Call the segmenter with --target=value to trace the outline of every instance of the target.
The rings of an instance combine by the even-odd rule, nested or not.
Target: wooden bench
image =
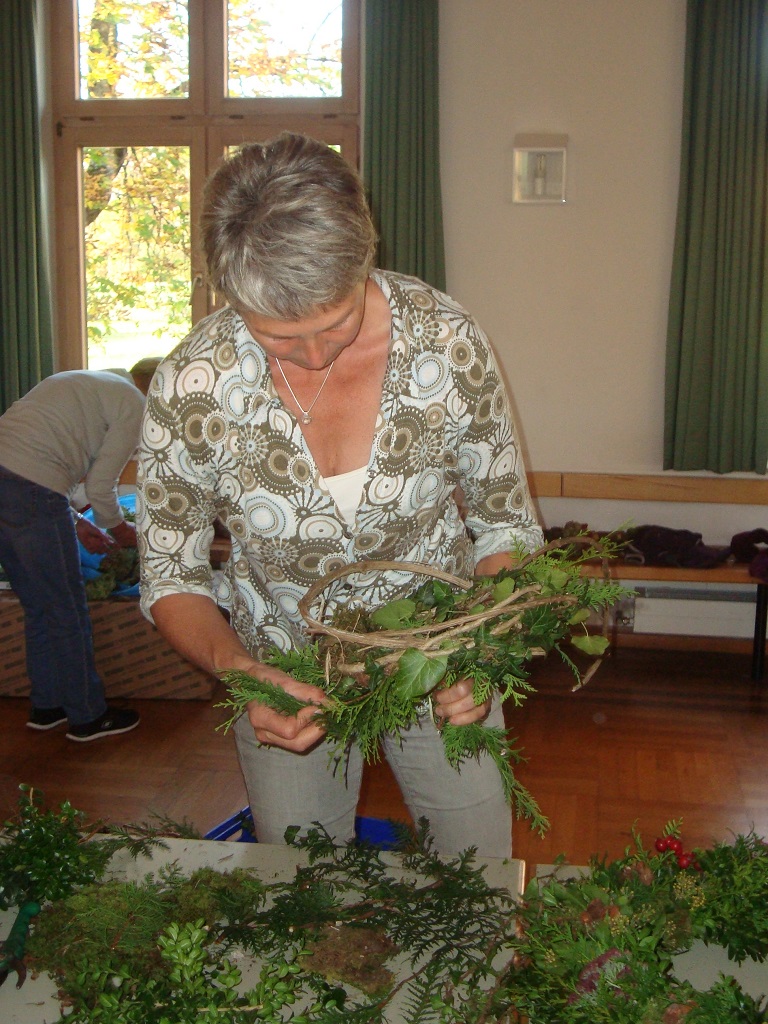
[[[535,472],[528,475],[530,488],[534,498],[553,498],[600,499],[627,502],[662,502],[768,506],[768,479],[741,479],[658,475],[551,472]],[[752,678],[760,681],[763,677],[765,664],[766,626],[768,618],[768,583],[752,576],[746,563],[725,564],[711,568],[684,568],[630,564],[618,561],[609,567],[612,578],[635,582],[643,581],[754,585],[756,589],[755,621],[752,648]],[[585,567],[586,572],[595,575],[603,571],[598,567]]]

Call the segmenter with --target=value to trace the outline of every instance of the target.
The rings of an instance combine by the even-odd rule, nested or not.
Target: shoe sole
[[[29,729],[37,731],[48,731],[66,723],[68,719],[65,717],[49,724],[40,724],[28,721],[26,724]]]
[[[86,736],[80,736],[73,733],[66,733],[66,738],[75,742],[84,743],[112,736],[123,734],[133,730],[139,725],[139,721],[128,726],[117,729],[99,731]]]

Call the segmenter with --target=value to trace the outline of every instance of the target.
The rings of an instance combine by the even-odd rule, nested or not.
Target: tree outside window
[[[72,53],[59,56],[54,69],[54,116],[60,145],[57,160],[59,263],[60,322],[64,325],[61,363],[99,368],[131,365],[144,355],[164,355],[182,339],[194,322],[213,308],[196,242],[202,183],[229,146],[271,137],[284,128],[307,131],[338,146],[355,161],[358,111],[356,75],[345,74],[345,63],[356,66],[356,34],[349,40],[350,8],[357,8],[356,0],[300,0],[293,2],[238,0],[73,0],[54,5],[54,21],[63,18],[52,38],[73,39]],[[78,220],[71,217],[75,189]]]

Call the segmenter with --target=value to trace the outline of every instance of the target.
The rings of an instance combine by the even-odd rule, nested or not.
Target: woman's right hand
[[[162,635],[182,656],[207,671],[219,676],[228,671],[238,670],[281,687],[300,700],[314,705],[302,709],[294,716],[283,715],[256,701],[249,702],[246,712],[259,742],[299,753],[306,751],[323,739],[325,731],[315,720],[321,705],[327,702],[327,696],[321,688],[300,682],[275,667],[256,661],[243,645],[231,625],[211,598],[200,594],[177,593],[161,597],[151,606],[154,622]]]
[[[308,702],[315,706],[301,709],[296,715],[286,716],[257,701],[252,701],[248,704],[247,713],[257,740],[261,743],[299,753],[309,750],[324,738],[326,730],[315,721],[320,705],[326,702],[326,695],[320,688],[297,681],[289,675],[275,668],[260,664],[248,670],[254,676],[279,686],[300,700]]]
[[[83,516],[79,516],[76,521],[75,528],[78,540],[89,554],[105,554],[117,545],[115,541],[107,532],[102,530]]]

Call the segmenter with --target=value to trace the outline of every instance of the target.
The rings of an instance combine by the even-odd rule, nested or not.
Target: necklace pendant
[[[301,423],[306,425],[312,422],[311,411],[318,400],[326,384],[334,365],[335,360],[330,363],[324,378],[313,400],[305,410],[298,400],[289,381],[287,380],[281,364],[279,358],[275,357],[276,363],[283,380],[301,415]]]

